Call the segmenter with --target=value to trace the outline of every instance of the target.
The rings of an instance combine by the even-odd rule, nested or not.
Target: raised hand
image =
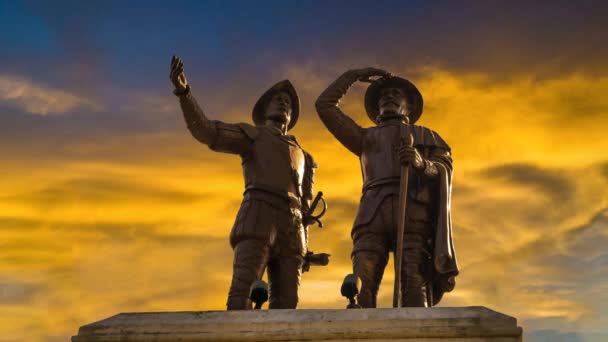
[[[183,63],[180,58],[173,55],[171,60],[171,64],[170,79],[176,90],[179,93],[185,92],[188,86],[188,83],[185,76],[183,67]]]
[[[356,69],[349,71],[355,74],[357,81],[370,83],[375,81],[375,79],[371,79],[371,77],[376,77],[380,78],[389,77],[392,75],[390,73],[382,69],[374,68],[368,67],[370,68]]]

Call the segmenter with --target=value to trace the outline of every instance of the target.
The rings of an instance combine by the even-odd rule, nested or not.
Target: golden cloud
[[[28,162],[21,160],[8,163],[0,183],[4,190],[0,203],[0,284],[10,292],[3,300],[0,321],[6,332],[33,341],[43,340],[43,336],[68,336],[75,333],[78,326],[116,313],[126,311],[223,309],[231,275],[232,256],[227,238],[244,189],[239,157],[217,154],[195,142],[185,128],[178,132],[114,136],[100,141],[76,142],[71,148],[76,158],[46,159],[42,168],[33,154]],[[543,80],[520,76],[507,80],[496,80],[487,75],[454,73],[438,69],[410,72],[425,97],[426,108],[421,123],[439,132],[453,147],[455,162],[453,212],[455,243],[462,271],[454,291],[446,296],[441,305],[484,305],[523,319],[525,327],[541,326],[535,320],[559,317],[592,330],[607,322],[581,320],[598,314],[605,299],[605,275],[607,257],[603,243],[608,236],[605,210],[608,206],[607,140],[604,132],[608,124],[607,77],[578,74]],[[358,161],[327,132],[314,113],[312,101],[332,79],[312,72],[314,65],[299,69],[292,65],[289,76],[302,93],[304,112],[294,133],[319,164],[316,188],[325,192],[329,205],[325,229],[311,229],[310,249],[332,254],[332,261],[327,268],[314,268],[302,278],[300,307],[345,308],[346,302],[338,293],[343,276],[350,272],[350,229],[360,196],[361,178]],[[364,126],[370,125],[362,109],[363,86],[355,86],[342,103],[342,108]],[[390,306],[392,266],[388,265],[380,295],[380,306]],[[236,121],[249,121],[248,109]],[[182,120],[175,102],[176,120]],[[394,72],[407,76],[406,68]]]

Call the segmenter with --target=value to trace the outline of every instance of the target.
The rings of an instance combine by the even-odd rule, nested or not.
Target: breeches
[[[364,307],[376,307],[376,301],[379,288],[388,259],[388,252],[396,250],[396,239],[398,227],[399,198],[395,195],[384,198],[372,220],[367,224],[353,228],[353,238],[354,246],[352,256],[354,272],[361,280],[362,286],[357,302]],[[410,210],[416,210],[417,203],[409,203],[404,240],[402,269],[394,272],[401,271],[402,283],[402,302],[406,306],[427,306],[426,289],[430,278],[432,265],[430,248],[432,235],[432,228],[429,222],[411,219]]]
[[[269,288],[269,308],[273,309],[286,308],[296,308],[298,301],[298,290],[301,274],[301,269],[306,249],[306,241],[301,220],[301,215],[297,209],[279,209],[263,201],[255,199],[251,199],[244,202],[240,210],[231,234],[231,241],[234,251],[233,276],[227,303],[228,310],[236,310],[251,309],[251,302],[249,298],[250,287],[254,281],[261,279],[266,268],[268,272]]]

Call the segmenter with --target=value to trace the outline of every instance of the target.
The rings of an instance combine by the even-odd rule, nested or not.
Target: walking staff
[[[400,180],[399,205],[399,213],[396,250],[395,255],[396,271],[394,285],[393,306],[399,308],[403,306],[402,279],[404,238],[406,222],[407,195],[407,191],[409,175],[409,163],[401,165]],[[402,138],[402,143],[411,147],[413,147],[413,138],[411,134],[406,138]]]

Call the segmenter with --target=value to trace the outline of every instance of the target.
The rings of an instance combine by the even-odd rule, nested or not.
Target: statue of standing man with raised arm
[[[351,234],[353,241],[352,259],[354,272],[361,280],[361,290],[357,298],[360,306],[370,308],[376,307],[376,299],[390,250],[396,255],[402,254],[401,269],[394,270],[402,280],[396,288],[393,306],[397,306],[428,307],[437,304],[445,293],[454,289],[458,269],[452,239],[452,229],[450,211],[452,168],[451,148],[435,131],[415,124],[422,114],[423,102],[421,94],[411,82],[379,69],[367,68],[347,71],[329,86],[316,100],[316,109],[322,121],[328,129],[346,148],[359,157],[363,176],[363,194]],[[365,95],[365,108],[369,117],[377,126],[368,128],[361,127],[341,111],[337,104],[356,81],[371,83]],[[401,252],[397,252],[399,237],[397,233],[400,220],[404,220]],[[407,185],[402,184],[402,168],[406,168]],[[400,197],[406,204],[401,209]],[[400,210],[405,213],[405,217],[400,218]],[[411,138],[414,144],[406,143]]]
[[[298,301],[298,290],[302,269],[307,266],[307,227],[311,216],[310,207],[313,196],[314,171],[316,166],[311,155],[302,149],[295,137],[286,133],[296,125],[299,113],[299,97],[293,85],[287,80],[275,84],[260,97],[253,109],[253,125],[243,123],[231,124],[208,119],[192,94],[184,73],[183,62],[174,56],[171,63],[170,78],[175,88],[174,93],[178,97],[188,129],[194,137],[214,151],[237,154],[241,157],[245,183],[245,191],[243,200],[230,235],[230,242],[234,252],[233,275],[227,303],[228,310],[252,309],[249,291],[252,284],[261,278],[266,268],[268,272],[270,297],[269,309],[296,308]]]

